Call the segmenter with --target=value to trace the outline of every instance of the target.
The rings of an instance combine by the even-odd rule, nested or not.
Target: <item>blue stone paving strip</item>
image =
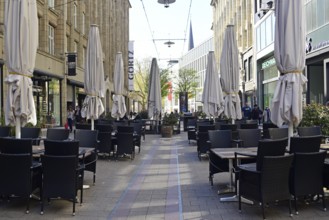
[[[170,164],[168,172],[169,176],[168,181],[168,187],[166,203],[165,218],[167,220],[181,220],[183,219],[182,212],[182,201],[181,196],[180,179],[179,162],[178,157],[177,146],[176,144],[172,144],[171,149],[171,155]]]
[[[145,167],[151,164],[152,161],[159,147],[159,143],[156,143],[151,149],[146,157],[138,169],[130,180],[127,187],[123,193],[121,195],[115,206],[107,218],[108,219],[116,219],[118,218],[123,219],[127,219],[129,215],[130,210],[136,198],[140,188],[144,180],[145,176]]]

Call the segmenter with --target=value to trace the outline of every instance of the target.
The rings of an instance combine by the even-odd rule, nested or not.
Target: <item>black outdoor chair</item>
[[[196,126],[197,120],[195,118],[191,118],[187,120],[187,124],[186,126],[188,138],[189,144],[191,139],[196,141],[196,130],[197,124]]]
[[[238,145],[240,147],[257,147],[258,145],[259,140],[261,139],[261,133],[260,129],[238,129],[238,140],[234,140]]]
[[[201,161],[202,157],[202,154],[206,154],[209,150],[210,146],[209,139],[208,131],[204,131],[206,132],[198,132],[197,135],[197,152],[199,160]]]
[[[323,134],[321,132],[321,127],[319,126],[314,126],[312,127],[297,127],[298,135],[302,137],[305,136],[314,136]]]
[[[269,129],[272,128],[278,128],[275,124],[271,123],[263,123],[263,138],[266,139],[270,139]]]
[[[232,140],[231,135],[232,137],[232,131],[230,130],[210,130],[208,132],[210,144],[210,149],[215,148],[228,148],[232,147]],[[212,187],[213,185],[213,175],[217,173],[224,172],[228,172],[229,170],[229,161],[226,159],[222,159],[215,155],[210,151],[209,152],[209,180],[211,184]]]
[[[234,140],[238,139],[237,124],[224,124],[220,125],[220,130],[231,130],[232,132],[232,139],[234,139]]]
[[[69,134],[70,130],[69,129],[53,128],[48,128],[47,130],[46,139],[51,140],[65,140],[69,139]]]
[[[91,124],[87,123],[76,123],[75,125],[76,129],[80,129],[91,130]]]
[[[141,123],[131,123],[130,126],[132,126],[134,131],[134,140],[135,146],[137,146],[139,151],[137,152],[140,153],[141,149],[141,138],[143,134],[143,127]],[[145,138],[144,139],[145,141]]]
[[[6,137],[10,136],[11,127],[7,126],[0,126],[0,137]]]
[[[256,158],[256,163],[248,164],[244,164],[238,165],[238,168],[242,167],[250,169],[256,171],[260,171],[262,168],[263,158],[266,156],[282,156],[285,154],[287,145],[288,145],[288,138],[284,138],[282,139],[277,139],[273,140],[271,139],[267,139],[259,140],[258,142],[257,153],[256,155],[243,153],[235,153],[236,156],[235,161],[238,161],[237,156],[238,155],[252,157]]]
[[[95,126],[95,130],[98,130],[100,132],[112,132],[113,130],[113,125],[111,124],[96,124]]]
[[[289,204],[289,212],[291,217],[291,207],[289,187],[289,175],[291,166],[293,159],[293,155],[289,155],[285,156],[267,156],[263,158],[262,162],[262,166],[260,170],[251,170],[247,168],[241,167],[239,173],[239,211],[241,211],[241,197],[254,200],[260,202],[261,204],[263,219],[265,219],[265,213],[264,206],[268,203],[274,201],[276,202],[280,200],[288,200]]]
[[[30,154],[32,157],[32,139],[30,138],[25,138],[17,139],[13,137],[2,137],[4,138],[0,138],[0,149],[1,153],[12,154]]]
[[[21,127],[21,138],[32,138],[32,144],[35,145],[39,145],[40,143],[41,137],[40,139],[40,134],[41,128],[37,127]]]
[[[28,153],[24,154],[10,154],[0,153],[0,176],[1,174],[0,183],[0,195],[8,197],[8,199],[17,197],[26,199],[26,213],[29,213],[29,202],[32,194],[37,188],[41,188],[41,173],[35,173],[31,167],[32,165],[31,154]]]
[[[98,130],[86,130],[76,129],[74,139],[78,141],[79,141],[79,147],[91,148],[95,148],[94,149],[90,154],[86,154],[83,162],[85,166],[84,169],[85,171],[89,171],[93,173],[93,184],[95,184],[96,176],[96,164],[98,157]]]
[[[288,138],[288,128],[268,128],[269,137],[267,138],[273,139],[277,139]]]
[[[135,151],[134,150],[134,146],[135,148],[134,142],[133,133],[129,133],[119,132],[117,134],[117,148],[115,153],[116,159],[117,159],[119,155],[125,156],[126,155],[130,155],[131,160],[135,159],[134,158]]]
[[[133,133],[134,131],[134,127],[132,126],[117,126],[117,132],[129,133]]]
[[[240,129],[258,129],[258,123],[241,123],[240,125]]]
[[[44,199],[60,198],[65,199],[72,201],[73,205],[73,210],[72,215],[75,216],[75,208],[77,193],[81,181],[80,170],[78,166],[78,159],[75,155],[65,156],[41,155],[42,166],[43,170],[43,186],[41,194],[41,215],[44,211]]]
[[[318,135],[316,136],[295,137],[290,137],[290,144],[289,153],[294,153],[299,152],[297,153],[302,153],[319,152],[322,140],[322,136],[320,135]]]
[[[79,178],[81,181],[79,182],[78,189],[80,189],[80,203],[84,202],[83,201],[83,190],[84,170],[85,166],[83,160],[84,162],[84,154],[80,155],[79,154],[79,141],[75,140],[63,141],[49,140],[45,140],[44,143],[45,150],[44,155],[57,156],[70,156],[74,155],[77,159],[79,161],[83,161],[81,162],[80,162],[78,167],[79,171]]]
[[[99,140],[98,149],[98,153],[101,154],[108,154],[108,158],[110,157],[111,153],[112,152],[114,151],[112,143],[112,132],[103,132],[103,131],[98,133],[98,142]]]
[[[327,153],[325,150],[320,152],[306,153],[294,153],[294,160],[291,172],[290,179],[290,192],[294,197],[295,211],[298,215],[297,202],[297,198],[301,196],[311,196],[311,200],[315,194],[322,199],[322,203],[324,211],[326,211],[325,199],[323,187],[323,173],[324,161]]]

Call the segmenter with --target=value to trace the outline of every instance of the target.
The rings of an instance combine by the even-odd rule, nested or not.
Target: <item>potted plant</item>
[[[165,113],[162,119],[161,131],[162,137],[168,137],[168,138],[172,137],[173,131],[173,126],[177,124],[178,120],[178,118],[175,114],[171,113],[172,114]]]
[[[319,126],[321,127],[321,131],[323,135],[329,135],[329,107],[316,103],[312,103],[303,107],[303,118],[299,126],[300,127],[304,127]]]

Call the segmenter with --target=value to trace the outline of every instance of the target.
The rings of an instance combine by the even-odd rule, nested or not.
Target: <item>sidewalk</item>
[[[8,204],[5,199],[0,204],[0,219],[89,219],[147,219],[151,220],[158,219],[166,219],[170,220],[181,219],[233,219],[263,219],[259,205],[242,205],[242,213],[238,212],[238,202],[221,203],[217,194],[220,184],[223,188],[229,181],[229,177],[226,173],[214,175],[214,188],[210,186],[208,179],[208,160],[199,161],[197,156],[195,143],[188,144],[186,131],[169,139],[160,138],[160,135],[146,135],[146,141],[142,143],[141,153],[136,155],[134,160],[127,159],[116,161],[100,158],[97,163],[97,170],[96,185],[84,191],[84,202],[82,206],[76,205],[76,216],[72,218],[72,203],[62,200],[56,200],[45,206],[44,215],[40,215],[40,206],[38,201],[31,201],[30,214],[25,214],[25,201],[12,199]],[[320,203],[307,206],[299,206],[300,212],[298,216],[294,215],[294,219],[329,219],[329,212],[323,212]],[[272,204],[266,210],[267,219],[291,219],[289,216],[287,203],[283,202],[276,206]],[[86,172],[85,179],[85,184],[92,184],[92,173]]]

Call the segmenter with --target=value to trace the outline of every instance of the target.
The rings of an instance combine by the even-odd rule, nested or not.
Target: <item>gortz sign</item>
[[[133,41],[129,41],[128,46],[128,90],[130,91],[134,91],[134,43]]]

